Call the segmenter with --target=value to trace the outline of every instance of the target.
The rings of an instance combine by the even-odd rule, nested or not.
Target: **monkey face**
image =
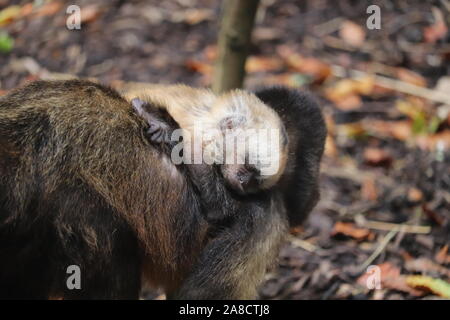
[[[240,90],[236,90],[219,98],[210,110],[210,119],[217,119],[219,132],[223,135],[224,162],[222,162],[222,173],[225,179],[231,187],[241,193],[254,193],[263,189],[268,189],[276,184],[284,171],[287,157],[287,137],[284,125],[278,115],[274,111],[253,95]]]

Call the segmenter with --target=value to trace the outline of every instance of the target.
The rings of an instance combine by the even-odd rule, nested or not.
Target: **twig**
[[[323,254],[323,249],[322,249],[319,247],[306,241],[299,239],[293,236],[289,235],[288,238],[291,244],[295,246],[303,249],[309,252],[318,254],[319,255]]]
[[[431,232],[431,227],[429,226],[407,225],[405,224],[398,224],[376,221],[366,220],[362,215],[358,215],[355,217],[355,221],[359,226],[371,229],[386,231],[395,231],[408,233],[423,234],[427,234]]]
[[[316,26],[312,29],[317,36],[322,37],[326,35],[330,34],[334,32],[340,28],[342,23],[345,19],[341,17],[338,17],[331,20]]]
[[[361,266],[360,268],[360,272],[361,272],[365,271],[368,266],[372,264],[372,263],[384,250],[393,237],[398,233],[398,230],[391,230],[382,240],[377,248]]]
[[[430,100],[436,102],[445,104],[450,105],[450,94],[444,92],[422,87],[411,84],[406,82],[377,75],[371,75],[374,79],[376,85],[399,92],[416,96]],[[346,69],[342,67],[337,65],[333,65],[332,68],[334,75],[338,77],[347,77],[347,71],[351,77],[357,80],[370,74],[362,71],[352,69]]]

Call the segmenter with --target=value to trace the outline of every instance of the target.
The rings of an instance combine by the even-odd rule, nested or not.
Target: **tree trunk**
[[[259,0],[225,0],[221,24],[221,28],[218,39],[218,45],[219,55],[214,72],[213,91],[216,93],[221,93],[236,88],[242,88],[245,72],[245,64],[250,44],[251,35]]]

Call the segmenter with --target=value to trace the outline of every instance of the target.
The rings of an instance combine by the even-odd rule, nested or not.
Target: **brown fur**
[[[87,81],[72,80],[51,82],[43,81],[35,82],[0,98],[0,298],[138,298],[142,275],[149,282],[166,290],[171,298],[222,299],[254,298],[257,285],[262,281],[266,268],[273,263],[287,224],[285,212],[277,195],[263,194],[253,197],[240,198],[228,193],[214,170],[207,170],[200,177],[207,187],[202,197],[224,197],[220,204],[232,212],[239,212],[233,218],[212,228],[204,218],[203,205],[185,167],[167,171],[167,157],[148,142],[143,133],[147,124],[133,112],[129,103],[113,90]],[[82,290],[68,290],[65,285],[66,267],[73,264],[80,266],[82,274]]]
[[[107,252],[113,250],[113,240],[103,235],[92,225],[80,223],[78,230],[74,230],[72,217],[65,216],[62,211],[65,205],[63,197],[77,197],[69,191],[82,185],[83,192],[94,201],[101,201],[112,210],[119,219],[124,219],[136,235],[147,265],[159,284],[168,290],[177,287],[183,275],[193,262],[192,258],[199,250],[207,228],[200,217],[191,217],[179,208],[195,205],[186,190],[190,187],[184,175],[180,174],[168,179],[160,153],[155,149],[150,147],[142,136],[144,124],[130,109],[129,103],[113,91],[92,83],[80,81],[61,82],[35,82],[2,98],[0,112],[0,170],[3,174],[0,189],[4,198],[0,220],[0,230],[11,230],[28,217],[23,217],[29,206],[35,206],[29,194],[34,188],[30,183],[37,183],[38,205],[54,211],[49,218],[58,220],[56,224],[47,226],[62,239],[72,232],[78,232],[79,241],[84,243],[88,252]],[[176,232],[183,223],[183,228],[194,227],[198,230],[195,234]],[[54,208],[54,202],[63,202],[59,208]]]

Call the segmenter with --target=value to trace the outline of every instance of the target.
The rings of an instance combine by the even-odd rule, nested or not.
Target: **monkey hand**
[[[163,120],[164,114],[159,110],[153,107],[144,101],[138,98],[131,99],[132,106],[138,115],[145,119],[149,127],[146,131],[146,135],[150,142],[161,144],[170,144],[170,133],[172,128],[167,121]]]
[[[149,128],[147,129],[146,134],[150,141],[154,143],[170,143],[170,130],[169,126],[162,121],[156,118],[151,118],[153,119],[148,119]]]

